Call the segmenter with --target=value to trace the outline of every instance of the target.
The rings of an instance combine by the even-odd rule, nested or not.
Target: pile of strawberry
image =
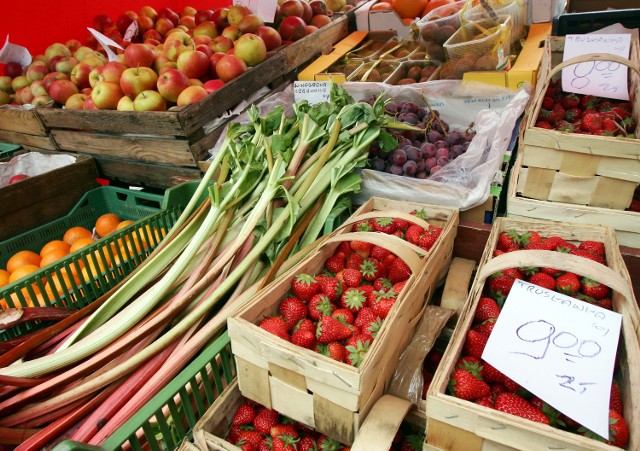
[[[230,429],[225,439],[245,451],[347,451],[350,447],[319,433],[303,424],[281,415],[276,411],[249,400],[245,399],[234,414]]]
[[[536,121],[535,127],[576,133],[606,136],[621,136],[629,138],[636,138],[635,131],[637,124],[632,115],[632,106],[630,102],[601,98],[595,96],[566,93],[561,90],[561,82],[558,80],[549,84],[543,98],[540,112]]]
[[[512,268],[493,274],[486,282],[483,294],[477,305],[472,325],[466,335],[462,356],[458,361],[450,378],[448,389],[452,395],[497,410],[592,437],[599,440],[604,440],[534,396],[481,358],[485,346],[507,296],[516,279],[521,279],[607,309],[612,309],[609,287],[576,274],[545,267]],[[574,254],[606,265],[604,244],[596,241],[582,241],[577,245],[557,236],[542,238],[535,230],[520,234],[513,230],[500,233],[494,255],[524,249],[548,250]],[[615,380],[612,386],[610,409],[610,438],[607,442],[623,448],[629,439],[628,427],[622,415],[622,401],[618,386]]]
[[[419,429],[416,426],[404,421],[394,437],[389,451],[422,451],[424,446],[425,437],[424,428]]]
[[[318,275],[299,274],[294,277],[289,295],[280,302],[277,315],[264,318],[258,326],[296,345],[319,352],[336,360],[358,367],[375,339],[379,330],[411,275],[411,270],[405,262],[385,248],[361,241],[341,242],[335,252],[325,262],[323,271]],[[426,230],[403,219],[382,217],[355,223],[351,231],[367,231],[396,235],[428,251],[436,242],[443,228],[432,226]],[[418,217],[424,213],[414,212]]]

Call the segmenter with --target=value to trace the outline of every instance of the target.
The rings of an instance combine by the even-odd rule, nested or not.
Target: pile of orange
[[[38,253],[28,250],[23,250],[16,253],[7,261],[6,269],[0,269],[0,288],[14,282],[79,250],[93,243],[97,240],[134,223],[132,220],[123,220],[115,213],[105,213],[98,218],[94,226],[94,232],[82,226],[75,226],[66,230],[62,238],[50,241],[43,246]],[[44,279],[45,294],[39,288],[35,282],[32,287],[39,304],[44,305],[41,298],[44,294],[51,300],[54,296],[54,291],[60,294],[72,287],[74,282],[78,285],[81,278],[87,282],[94,275],[105,271],[104,262],[111,267],[110,254],[99,248],[95,253],[95,258],[91,255],[86,259],[89,263],[87,268],[80,260],[78,265],[81,269],[80,275],[73,264],[68,272],[64,267],[60,271],[60,277],[54,273],[51,278],[53,283]],[[145,240],[140,240],[136,237],[128,237],[111,244],[116,259],[114,263],[118,263],[118,255],[128,255],[149,248]],[[146,231],[158,241],[165,235],[164,228],[159,232],[150,228]],[[31,298],[26,287],[22,293],[31,305]],[[125,247],[129,250],[128,254],[123,251]],[[120,246],[119,253],[115,250]]]
[[[375,3],[371,8],[372,11],[379,10],[393,10],[400,16],[405,24],[409,25],[414,19],[423,17],[432,10],[438,7],[453,3],[457,0],[388,0]]]

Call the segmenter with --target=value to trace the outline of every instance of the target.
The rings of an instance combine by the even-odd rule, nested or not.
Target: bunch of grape
[[[387,130],[397,141],[397,148],[387,152],[383,151],[377,142],[370,147],[368,165],[374,170],[387,172],[396,175],[425,179],[433,175],[448,163],[466,152],[475,133],[472,129],[462,130],[450,130],[448,124],[439,117],[439,111],[419,106],[412,102],[404,102],[398,103],[390,100],[385,107],[386,113],[401,122],[413,125],[423,130],[422,132],[410,130]]]

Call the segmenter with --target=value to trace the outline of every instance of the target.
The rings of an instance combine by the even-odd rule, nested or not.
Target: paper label
[[[330,81],[336,83],[343,83],[347,82],[345,74],[341,73],[320,73],[315,75],[315,80],[320,81]]]
[[[611,384],[621,325],[622,315],[517,279],[506,300],[483,353],[482,358],[519,384],[561,412],[603,437],[608,437],[609,425],[608,419]]]
[[[326,102],[330,102],[331,81],[294,81],[294,94],[295,102],[298,103],[303,100],[307,100],[311,104]]]
[[[623,100],[629,100],[628,85],[628,68],[623,64],[604,60],[583,62],[569,67],[562,70],[562,89],[567,92]],[[583,35],[566,35],[564,48],[563,61],[578,56],[595,53],[608,53],[629,59],[631,35],[627,34],[585,34]]]
[[[240,5],[245,6],[251,10],[251,12],[261,18],[264,22],[269,23],[273,23],[275,19],[276,11],[277,13],[278,4],[277,0],[233,0],[233,5]]]
[[[14,62],[19,64],[24,67],[29,65],[32,61],[32,57],[27,48],[19,45],[15,44],[9,42],[9,35],[7,35],[5,42],[3,46],[0,50],[0,63],[7,63]]]
[[[139,30],[138,28],[138,24],[136,20],[135,21],[134,19],[125,32],[123,39],[123,41],[130,42],[137,35]]]
[[[105,50],[107,54],[108,61],[117,61],[119,60],[117,56],[109,47],[112,46],[122,50],[124,49],[117,43],[111,39],[96,30],[92,28],[88,27],[89,32],[95,37],[98,42]]]

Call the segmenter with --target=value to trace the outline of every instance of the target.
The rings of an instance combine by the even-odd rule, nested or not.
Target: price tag
[[[29,65],[32,61],[32,57],[27,48],[19,45],[15,44],[9,42],[9,35],[7,35],[5,42],[3,46],[0,50],[0,63],[7,63],[14,62],[19,64],[24,67]]]
[[[627,73],[629,69],[625,65],[609,61],[588,61],[565,68],[562,72],[562,89],[567,92],[589,95],[622,100],[629,100]],[[594,53],[609,53],[629,59],[631,34],[585,34],[583,35],[566,35],[564,48],[563,61],[578,56]]]
[[[621,315],[616,313],[517,279],[506,300],[483,353],[482,358],[522,386],[558,410],[601,436],[608,438],[609,423],[608,418],[610,393],[615,360],[621,325]]]
[[[125,32],[123,39],[123,41],[131,42],[132,39],[137,35],[139,30],[138,28],[138,24],[136,20],[135,21],[134,19]]]
[[[331,101],[330,100],[331,81],[294,81],[294,98],[296,103],[305,100],[312,104]]]
[[[112,46],[123,50],[123,48],[117,43],[111,39],[96,30],[92,28],[88,27],[89,32],[91,33],[105,50],[107,54],[108,61],[117,61],[118,59],[117,55],[109,47]]]
[[[270,23],[274,22],[276,13],[278,6],[277,0],[233,0],[233,5],[240,5],[245,6],[251,10],[251,12],[259,17],[265,22]]]

